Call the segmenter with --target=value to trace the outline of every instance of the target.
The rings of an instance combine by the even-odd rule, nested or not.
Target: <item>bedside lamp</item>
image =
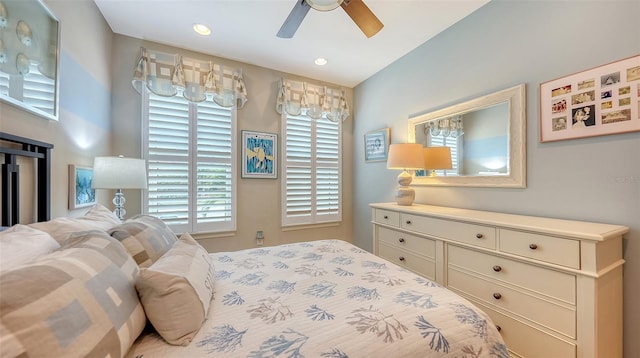
[[[412,180],[412,175],[406,171],[409,170],[424,169],[423,147],[421,144],[411,143],[402,143],[398,144],[390,144],[387,162],[387,169],[399,169],[404,171],[398,176],[399,187],[396,192],[396,201],[398,205],[411,206],[415,198],[415,190],[409,186]]]
[[[443,147],[424,147],[424,168],[431,171],[431,176],[436,176],[435,170],[453,169],[452,168],[451,151],[450,147],[441,146]]]
[[[147,189],[146,163],[143,159],[127,158],[120,156],[118,157],[95,157],[93,170],[94,168],[93,188],[98,189],[116,189],[116,193],[113,202],[116,208],[113,212],[122,221],[126,213],[124,206],[126,201],[121,189]]]

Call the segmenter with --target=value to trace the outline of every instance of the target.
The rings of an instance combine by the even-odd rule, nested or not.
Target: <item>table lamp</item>
[[[142,159],[119,157],[95,157],[93,170],[94,168],[93,188],[98,189],[116,189],[116,193],[113,202],[116,208],[113,212],[122,221],[126,213],[124,206],[126,201],[121,189],[147,189],[146,162]]]
[[[431,171],[431,176],[436,176],[436,170],[452,169],[451,151],[450,147],[443,146],[439,147],[424,147],[424,168]]]
[[[390,144],[387,162],[387,169],[399,169],[403,172],[397,176],[399,185],[396,192],[396,201],[398,205],[411,206],[415,198],[415,190],[409,186],[412,180],[412,175],[406,170],[424,169],[423,147],[421,144],[411,143]]]

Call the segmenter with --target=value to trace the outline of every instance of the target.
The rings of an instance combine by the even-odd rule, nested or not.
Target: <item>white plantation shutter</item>
[[[146,148],[148,171],[148,188],[145,197],[145,212],[157,216],[176,229],[189,230],[189,144],[190,140],[189,117],[189,104],[179,97],[162,97],[150,94],[148,102],[148,122]]]
[[[146,110],[144,150],[148,165],[148,188],[145,192],[144,204],[146,212],[162,219],[177,232],[207,232],[235,230],[235,155],[232,151],[235,141],[234,109],[220,107],[211,102],[192,103],[180,96],[170,97],[161,97],[145,91],[147,102],[142,104]]]
[[[461,140],[461,137],[453,138],[455,137],[441,136],[443,135],[437,136],[429,135],[429,146],[446,146],[450,148],[451,152],[452,165],[452,169],[448,170],[436,170],[436,174],[439,176],[454,176],[458,175],[459,161],[459,144]]]
[[[234,144],[232,140],[235,136],[231,120],[231,109],[220,107],[211,102],[204,102],[197,104],[197,139],[196,190],[197,194],[196,215],[198,223],[208,227],[223,226],[228,230],[235,229],[233,203],[234,205],[234,171],[233,163],[235,163],[233,152]]]
[[[9,74],[0,71],[0,94],[7,96],[9,95],[9,78],[10,80]]]
[[[284,159],[282,181],[282,226],[335,222],[341,220],[341,123],[332,122],[325,119],[315,120],[305,116],[292,116],[285,113],[283,119],[284,137],[282,143]]]
[[[30,107],[50,115],[56,114],[56,88],[54,80],[47,77],[41,74],[36,63],[31,63],[29,73],[25,75],[10,75],[0,71],[0,93],[5,96],[19,99],[19,101]]]
[[[55,113],[55,81],[41,74],[36,64],[32,63],[30,67],[30,72],[24,76],[23,95],[23,102],[29,106],[36,108],[46,113],[51,114]]]

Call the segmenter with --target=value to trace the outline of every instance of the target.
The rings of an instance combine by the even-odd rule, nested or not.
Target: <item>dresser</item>
[[[394,203],[371,203],[375,254],[432,280],[467,298],[489,315],[500,331],[513,357],[582,357],[587,358],[598,357],[609,358],[622,357],[623,337],[623,277],[622,236],[630,230],[624,226],[423,205],[401,206]]]

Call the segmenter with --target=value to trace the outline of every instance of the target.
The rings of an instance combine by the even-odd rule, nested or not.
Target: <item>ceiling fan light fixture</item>
[[[343,2],[345,0],[303,0],[308,3],[310,7],[316,10],[323,11],[328,11],[333,10],[340,6]]]
[[[320,57],[316,59],[315,58],[314,63],[319,66],[323,66],[327,64],[328,62],[328,60],[326,58]]]
[[[205,25],[204,24],[196,23],[193,26],[194,31],[199,34],[205,36],[207,36],[211,34],[211,29]]]

